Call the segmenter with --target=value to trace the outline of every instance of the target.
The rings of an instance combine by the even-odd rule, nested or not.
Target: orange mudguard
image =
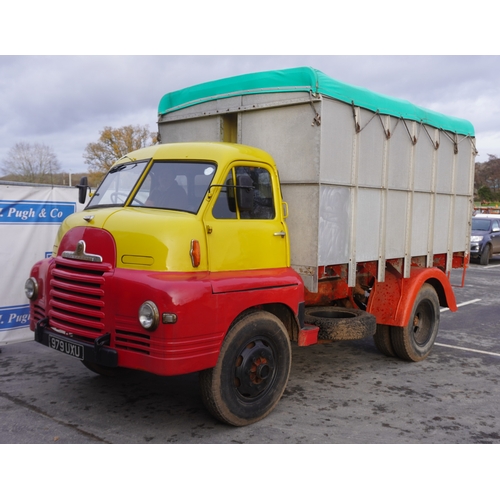
[[[428,283],[434,287],[439,297],[439,302],[442,307],[447,307],[452,311],[457,311],[456,299],[451,285],[445,273],[437,268],[411,268],[410,278],[403,278],[396,272],[386,272],[385,282],[376,282],[371,293],[367,311],[376,316],[378,324],[383,324],[395,326],[404,326],[408,324],[415,300],[423,284]]]

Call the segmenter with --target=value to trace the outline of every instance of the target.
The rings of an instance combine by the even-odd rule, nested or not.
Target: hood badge
[[[102,263],[104,261],[100,255],[86,253],[86,244],[84,240],[80,240],[77,244],[75,251],[66,251],[62,252],[62,257],[69,259],[85,261]]]
[[[83,218],[86,222],[90,222],[94,219],[94,215],[86,215],[88,216],[84,216]]]

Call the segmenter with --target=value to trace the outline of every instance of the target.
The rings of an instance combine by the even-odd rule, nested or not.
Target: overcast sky
[[[98,141],[100,131],[106,126],[147,125],[151,131],[156,131],[157,107],[160,99],[165,93],[210,80],[251,72],[311,65],[335,79],[384,94],[408,100],[417,105],[471,121],[476,131],[478,155],[477,161],[486,161],[489,153],[500,157],[500,56],[204,56],[5,56],[0,56],[0,160],[4,159],[13,145],[19,141],[49,145],[56,154],[65,172],[85,172],[87,168],[82,156],[87,143]]]

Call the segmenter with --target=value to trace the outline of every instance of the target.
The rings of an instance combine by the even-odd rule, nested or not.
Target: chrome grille
[[[110,264],[92,263],[81,261],[71,261],[58,257],[51,273],[50,286],[49,317],[51,326],[76,335],[95,338],[105,333],[104,327],[105,284],[106,280],[104,274],[112,269]]]

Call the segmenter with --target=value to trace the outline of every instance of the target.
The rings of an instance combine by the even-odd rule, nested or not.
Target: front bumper
[[[118,355],[117,351],[109,347],[110,334],[106,334],[95,339],[93,343],[80,340],[57,332],[48,327],[48,317],[37,322],[34,333],[34,340],[41,344],[79,359],[85,361],[108,367],[118,367]]]
[[[481,247],[480,243],[471,243],[470,250],[471,256],[476,257],[480,255]]]

